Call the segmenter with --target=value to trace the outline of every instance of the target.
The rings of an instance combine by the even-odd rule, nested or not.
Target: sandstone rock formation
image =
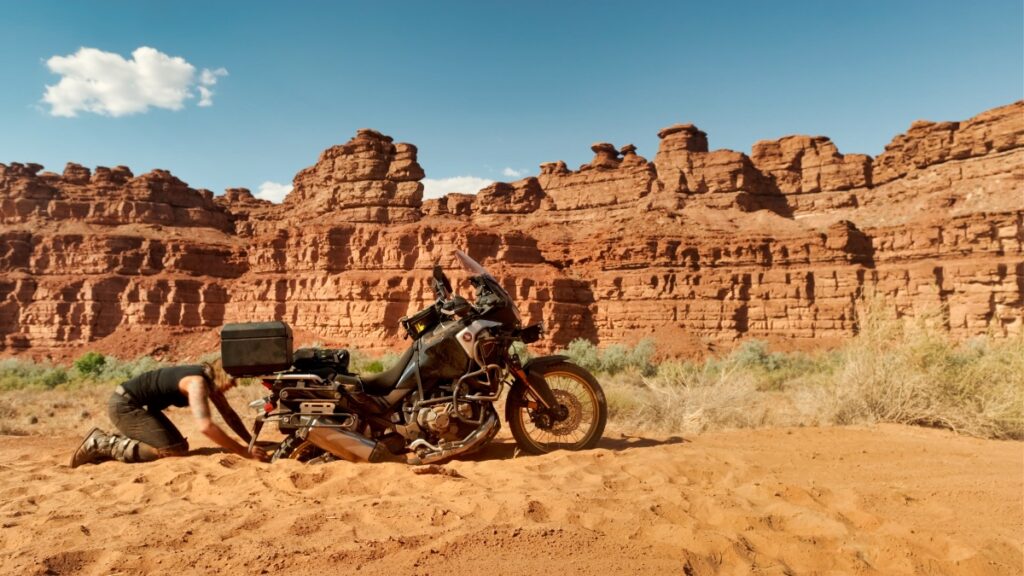
[[[422,199],[423,185],[419,182],[424,176],[424,171],[416,161],[416,147],[410,144],[394,144],[391,138],[373,130],[361,129],[349,143],[325,150],[316,164],[299,172],[294,179],[293,190],[284,203],[290,214],[345,216],[349,221],[379,223],[408,222],[417,220]]]
[[[690,124],[664,128],[653,162],[639,155],[634,145],[594,144],[594,159],[573,172],[561,161],[544,163],[536,177],[488,186],[475,195],[457,194],[423,202],[416,148],[371,130],[360,130],[350,142],[324,150],[316,164],[296,174],[293,191],[280,206],[257,199],[246,189],[231,189],[216,199],[209,191],[192,189],[164,170],[136,176],[126,167],[90,169],[71,163],[58,175],[35,164],[0,165],[0,353],[71,355],[89,347],[127,356],[172,348],[182,355],[216,347],[216,329],[226,321],[284,319],[309,339],[378,351],[403,345],[397,320],[430,302],[429,269],[436,261],[453,267],[452,250],[462,248],[501,277],[530,321],[543,321],[548,328],[547,349],[581,337],[608,343],[655,337],[664,353],[700,353],[753,337],[792,347],[827,346],[856,332],[865,301],[876,300],[907,316],[924,316],[960,338],[983,333],[1009,335],[1024,332],[1024,101],[959,122],[917,122],[876,157],[842,153],[827,137],[795,136],[755,143],[750,154],[709,148],[707,135]]]

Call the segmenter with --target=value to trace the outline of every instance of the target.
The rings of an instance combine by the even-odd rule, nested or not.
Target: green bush
[[[73,364],[75,369],[80,375],[87,376],[95,376],[101,373],[104,367],[106,360],[104,355],[94,351],[90,351],[75,360]]]
[[[54,388],[69,381],[69,377],[66,369],[58,366],[51,369],[45,372],[42,378],[43,385],[48,388]]]
[[[357,349],[350,349],[350,371],[357,374],[370,373],[379,373],[393,366],[401,356],[390,351],[379,357],[372,357],[365,353]]]

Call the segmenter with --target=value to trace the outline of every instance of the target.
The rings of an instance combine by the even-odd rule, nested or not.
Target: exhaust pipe
[[[309,427],[306,439],[318,447],[342,459],[354,462],[405,462],[404,458],[393,454],[384,444],[369,439],[358,434],[334,428],[318,427]]]
[[[483,424],[461,441],[450,443],[443,447],[435,446],[422,439],[415,440],[410,444],[410,448],[417,451],[420,464],[429,464],[444,460],[460,455],[469,454],[485,446],[497,433],[500,427],[500,423],[495,412],[492,409]]]

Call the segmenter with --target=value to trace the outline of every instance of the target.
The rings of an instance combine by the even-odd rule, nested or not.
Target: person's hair
[[[223,370],[222,360],[218,358],[208,362],[202,362],[203,374],[207,381],[209,386],[214,389],[221,390],[230,383],[234,383],[234,379]]]

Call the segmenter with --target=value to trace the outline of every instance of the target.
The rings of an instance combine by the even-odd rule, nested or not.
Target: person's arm
[[[209,398],[223,418],[226,424],[247,444],[251,441],[251,436],[239,416],[221,392],[217,390],[214,390],[209,393]]]
[[[199,430],[218,445],[229,451],[244,457],[265,460],[267,454],[260,448],[255,446],[250,454],[248,449],[231,438],[212,421],[207,400],[209,396],[206,382],[202,376],[190,376],[185,379],[188,392],[189,405],[196,420]]]

